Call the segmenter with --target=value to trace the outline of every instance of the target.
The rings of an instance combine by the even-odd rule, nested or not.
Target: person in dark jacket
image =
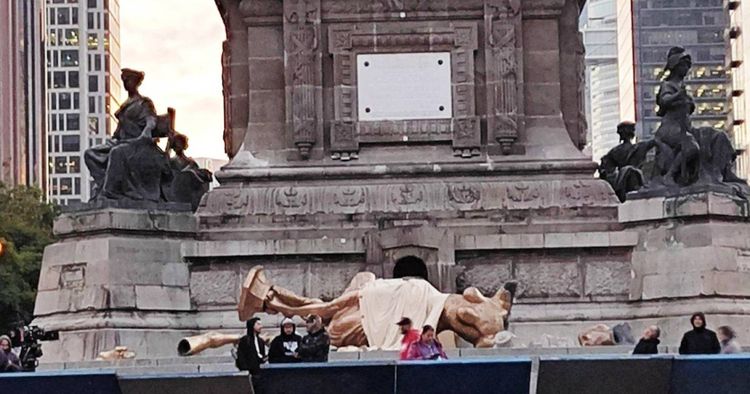
[[[297,357],[303,362],[327,362],[330,345],[330,338],[323,325],[321,317],[316,315],[312,315],[306,318],[306,326],[308,333],[305,337],[303,337],[297,351]]]
[[[269,357],[269,363],[292,363],[301,361],[294,356],[297,351],[302,338],[301,336],[296,334],[296,327],[292,319],[286,318],[281,321],[281,334],[273,339],[270,346],[268,355]]]
[[[239,370],[248,371],[252,375],[258,375],[260,372],[260,367],[266,360],[266,347],[264,342],[259,336],[262,326],[259,318],[255,317],[246,322],[247,334],[240,339],[238,347],[236,365]]]
[[[19,358],[12,350],[12,342],[10,337],[4,335],[0,337],[0,372],[17,372],[22,370]]]
[[[699,312],[692,315],[691,322],[693,330],[686,332],[683,337],[679,349],[679,353],[688,355],[693,354],[718,354],[721,350],[721,346],[715,332],[706,328],[706,319],[703,313]]]
[[[660,329],[656,326],[650,326],[645,329],[642,337],[637,344],[633,350],[633,354],[658,354],[658,346],[660,342],[659,338],[660,334]]]

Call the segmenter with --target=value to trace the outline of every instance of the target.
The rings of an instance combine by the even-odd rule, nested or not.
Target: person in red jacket
[[[408,359],[408,354],[410,345],[420,339],[420,334],[418,330],[412,328],[412,321],[407,317],[402,317],[400,321],[396,323],[400,328],[401,332],[403,335],[401,342],[400,353],[400,359],[404,360]]]

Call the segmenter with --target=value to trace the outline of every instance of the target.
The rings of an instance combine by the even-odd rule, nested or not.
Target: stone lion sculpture
[[[428,323],[440,331],[450,330],[477,347],[491,347],[508,341],[512,335],[506,331],[517,283],[511,282],[507,283],[491,297],[486,297],[473,287],[469,287],[461,294],[443,294],[422,278],[378,279],[370,272],[361,272],[355,275],[341,296],[327,302],[297,295],[291,291],[270,283],[262,266],[255,266],[249,272],[242,287],[238,311],[240,320],[245,321],[258,312],[280,313],[288,317],[316,314],[320,316],[328,327],[332,345],[339,347],[351,346],[384,349],[398,349],[401,335],[396,322],[403,316],[409,317],[417,328]]]

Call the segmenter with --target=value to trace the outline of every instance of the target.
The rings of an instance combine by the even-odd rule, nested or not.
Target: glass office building
[[[631,34],[632,47],[618,46],[619,51],[632,51],[631,55],[623,52],[619,60],[623,63],[629,55],[633,59],[632,79],[634,87],[634,99],[633,114],[638,123],[638,139],[650,139],[661,121],[657,114],[656,95],[663,76],[667,53],[670,47],[677,45],[684,46],[693,58],[693,67],[686,83],[689,91],[695,99],[696,109],[692,119],[695,127],[709,126],[728,130],[728,96],[729,77],[727,71],[727,52],[725,34],[728,24],[728,13],[722,0],[618,0],[618,11],[623,11],[630,7],[630,27],[627,20],[618,21],[618,34]],[[620,69],[626,68],[622,63]]]
[[[47,65],[49,182],[48,186],[49,196],[52,201],[61,204],[86,201],[90,198],[91,180],[83,159],[83,153],[88,147],[100,144],[114,131],[115,125],[113,114],[118,107],[122,89],[120,80],[119,5],[118,0],[47,0]]]

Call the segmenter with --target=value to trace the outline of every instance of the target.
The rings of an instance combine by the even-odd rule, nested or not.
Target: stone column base
[[[128,346],[139,354],[154,356],[168,356],[174,354],[179,338],[190,331],[191,323],[190,275],[187,263],[183,262],[181,244],[184,239],[193,239],[196,226],[192,213],[108,208],[66,213],[56,220],[54,230],[60,241],[47,247],[44,252],[34,313],[34,324],[49,330],[60,330],[60,341],[44,343],[44,362],[58,360],[69,361],[90,360],[96,358],[99,352],[121,345]],[[182,320],[178,326],[164,323],[163,319],[145,319],[139,312],[167,314],[170,320]],[[131,318],[122,318],[122,312]]]
[[[747,200],[714,192],[702,192],[678,197],[659,197],[629,201],[619,208],[619,217],[621,222],[639,232],[639,241],[632,255],[633,276],[630,293],[630,300],[647,300],[685,298],[707,296],[736,297],[750,297],[750,226]]]

